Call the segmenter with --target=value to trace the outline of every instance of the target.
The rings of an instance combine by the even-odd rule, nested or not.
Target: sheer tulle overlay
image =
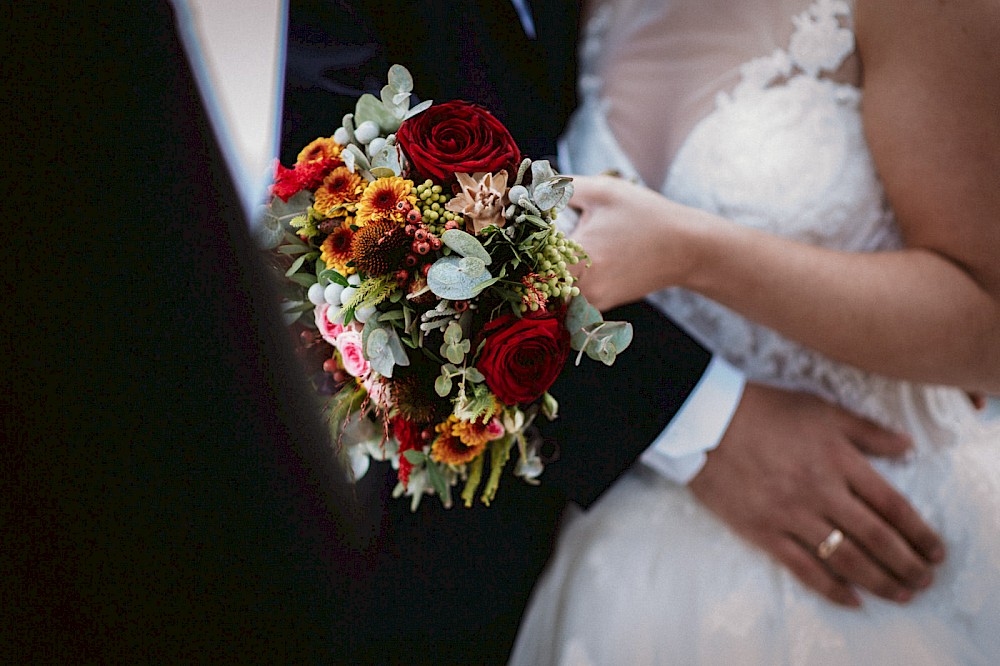
[[[732,534],[683,489],[639,468],[622,478],[595,507],[568,520],[554,558],[536,591],[512,657],[515,664],[994,664],[1000,657],[1000,427],[983,421],[959,390],[894,381],[839,364],[693,294],[667,289],[649,299],[757,381],[813,392],[915,438],[915,453],[903,462],[874,462],[947,541],[949,556],[931,588],[903,607],[866,596],[859,612],[837,608],[802,586],[790,573]],[[661,190],[671,198],[745,224],[812,243],[854,251],[872,251],[899,247],[899,235],[865,142],[859,110],[861,100],[850,3],[834,0],[620,0],[593,7],[581,48],[581,104],[560,146],[564,172],[590,174],[613,168]]]

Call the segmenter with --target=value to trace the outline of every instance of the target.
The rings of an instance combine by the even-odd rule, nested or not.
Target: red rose
[[[453,101],[433,106],[404,122],[396,133],[397,141],[409,158],[414,170],[422,177],[441,183],[454,181],[454,173],[498,172],[506,169],[513,174],[521,160],[520,151],[508,130],[492,115],[482,107],[462,101]]]
[[[530,402],[540,397],[554,382],[562,370],[569,352],[570,337],[562,322],[561,317],[551,312],[518,319],[511,315],[506,315],[491,322],[483,329],[487,336],[479,359],[476,366],[484,376],[487,385],[498,399],[508,405]]]

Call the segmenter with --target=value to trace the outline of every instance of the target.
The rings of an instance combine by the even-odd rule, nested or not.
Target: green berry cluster
[[[548,238],[545,245],[536,256],[536,270],[519,290],[522,296],[521,311],[537,311],[545,301],[551,298],[566,298],[579,295],[579,288],[574,285],[575,279],[568,268],[580,262],[586,255],[579,243],[567,237],[560,231],[554,231]]]
[[[419,209],[423,217],[423,222],[434,235],[439,235],[444,231],[444,226],[448,221],[459,220],[460,216],[445,209],[445,205],[451,197],[441,186],[428,179],[412,188],[411,193],[418,198],[415,206]]]

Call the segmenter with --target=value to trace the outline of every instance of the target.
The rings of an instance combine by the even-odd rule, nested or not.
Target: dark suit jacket
[[[0,401],[3,424],[3,499],[0,503],[0,661],[7,663],[336,663],[350,660],[347,638],[366,610],[353,606],[368,571],[359,520],[291,351],[287,330],[278,318],[276,294],[265,272],[175,34],[168,4],[101,2],[98,10],[85,3],[26,3],[6,6],[3,12],[4,148],[3,339]]]
[[[437,502],[427,501],[412,516],[405,501],[385,499],[394,482],[391,470],[373,469],[358,487],[363,501],[377,512],[380,501],[386,506],[378,568],[371,594],[385,595],[389,603],[412,610],[411,621],[401,624],[390,615],[383,630],[404,646],[386,645],[372,653],[373,662],[398,657],[442,663],[503,663],[531,587],[550,554],[558,518],[568,498],[588,506],[628,467],[672,418],[707,366],[710,354],[646,304],[633,304],[605,316],[630,320],[635,328],[635,342],[610,369],[585,358],[579,367],[569,366],[551,391],[560,401],[562,417],[543,431],[559,457],[542,474],[542,487],[529,487],[508,476],[491,508],[443,510]],[[555,142],[575,104],[575,45],[579,8],[575,1],[544,0],[532,3],[538,39],[527,39],[509,0],[454,2],[407,0],[371,2],[291,2],[282,153],[285,164],[292,163],[298,150],[313,137],[330,135],[361,91],[378,92],[391,63],[403,64],[414,74],[416,95],[439,102],[459,98],[485,105],[505,123],[528,156],[538,158],[555,155]]]

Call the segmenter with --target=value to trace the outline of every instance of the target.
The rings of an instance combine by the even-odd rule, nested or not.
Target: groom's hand
[[[906,500],[877,473],[863,454],[897,457],[909,450],[909,441],[812,396],[749,384],[724,438],[689,485],[696,497],[734,530],[787,566],[802,582],[834,602],[848,607],[861,605],[854,585],[880,596],[903,604],[931,582],[933,565],[944,559],[943,543]],[[824,560],[820,555],[818,546],[837,528],[845,537]]]

